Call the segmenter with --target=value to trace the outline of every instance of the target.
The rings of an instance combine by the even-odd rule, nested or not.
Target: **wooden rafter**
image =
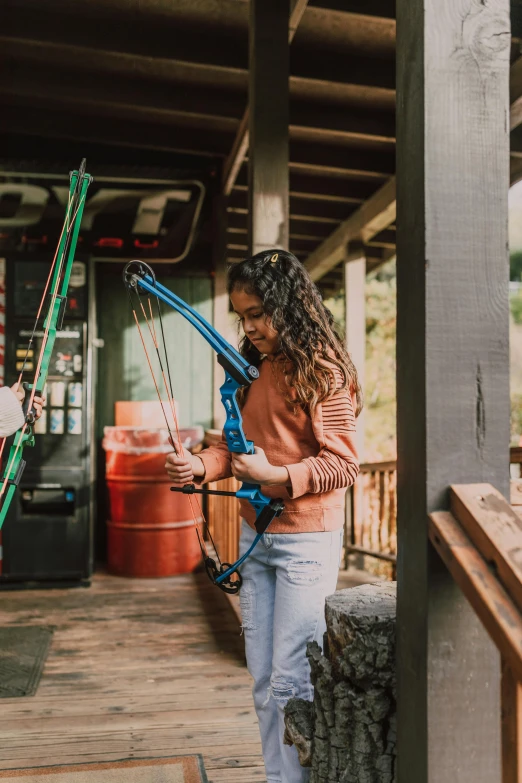
[[[377,234],[385,229],[395,221],[396,211],[396,191],[395,178],[391,177],[387,183],[381,188],[346,220],[310,255],[305,264],[313,280],[318,280],[327,272],[334,267],[343,259],[347,243],[354,240],[359,240],[366,244]]]
[[[246,157],[249,139],[249,127],[248,105],[241,120],[241,121],[230,153],[225,162],[223,169],[223,193],[228,196],[231,192],[242,164]],[[293,0],[289,20],[289,42],[291,43],[306,8],[307,0]]]

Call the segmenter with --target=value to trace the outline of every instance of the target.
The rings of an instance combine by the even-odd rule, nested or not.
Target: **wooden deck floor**
[[[210,783],[248,783],[265,780],[256,721],[238,622],[224,595],[201,574],[158,580],[130,580],[97,574],[90,589],[0,591],[0,625],[53,625],[56,631],[36,697],[0,700],[0,769],[130,758],[141,758],[196,753],[202,753]],[[359,583],[344,576],[342,586]]]

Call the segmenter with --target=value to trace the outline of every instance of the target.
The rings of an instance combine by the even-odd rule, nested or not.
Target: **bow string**
[[[34,406],[34,397],[42,395],[46,383],[57,332],[61,329],[67,301],[67,294],[88,187],[93,179],[86,171],[86,162],[84,158],[79,169],[71,172],[69,194],[65,217],[35,321],[16,384],[17,391],[21,384],[26,393],[23,405],[25,420],[23,426],[17,431],[7,459],[0,489],[0,529],[1,529],[16,489],[20,482],[26,463],[23,457],[23,451],[26,446],[34,446],[34,426],[36,419],[36,412]],[[49,303],[43,326],[42,342],[32,383],[22,382],[28,358],[31,354],[39,322],[48,299]],[[5,447],[5,437],[0,450],[0,460]]]

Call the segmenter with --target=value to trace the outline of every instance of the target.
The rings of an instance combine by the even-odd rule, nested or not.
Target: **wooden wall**
[[[114,403],[118,400],[157,400],[157,395],[121,277],[122,265],[98,263],[96,274],[98,337],[104,340],[104,347],[98,349],[98,376],[96,392],[97,437],[103,437],[103,426],[114,424]],[[212,426],[212,394],[213,352],[204,340],[183,317],[164,306],[162,312],[169,362],[175,397],[179,404],[180,426],[199,424],[206,428]],[[189,303],[208,320],[212,323],[212,280],[208,277],[175,277],[161,276],[159,281]],[[154,364],[156,377],[160,378],[157,360]],[[148,343],[148,349],[152,356],[152,345]],[[144,333],[149,334],[145,325]]]

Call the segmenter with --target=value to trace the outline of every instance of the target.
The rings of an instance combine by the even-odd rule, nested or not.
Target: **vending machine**
[[[1,533],[0,564],[0,588],[32,582],[55,584],[88,582],[92,572],[93,504],[92,363],[89,345],[92,286],[89,285],[90,267],[88,260],[76,260],[73,266],[63,323],[57,334],[45,391],[46,403],[41,417],[35,425],[35,447],[23,451],[27,464]],[[26,256],[6,258],[5,384],[13,385],[22,366],[49,270],[50,259]],[[43,322],[37,327],[32,347],[26,362],[24,380],[32,381],[43,334]],[[9,441],[4,450],[4,460],[9,451]]]

